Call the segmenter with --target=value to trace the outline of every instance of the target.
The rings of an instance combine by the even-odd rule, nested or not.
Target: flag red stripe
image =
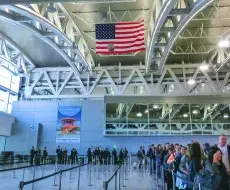
[[[140,51],[144,51],[147,49],[143,48],[138,49],[130,50],[115,52],[117,51],[113,52],[98,52],[97,50],[96,54],[107,55],[114,55],[123,54],[132,53]]]
[[[115,35],[120,34],[131,34],[141,32],[145,30],[143,28],[135,31],[134,31],[120,32],[116,30],[115,33]]]
[[[134,47],[138,47],[144,45],[142,46],[146,45],[143,43],[139,44],[135,44],[124,46],[115,46],[117,45],[114,46],[115,50],[118,49],[124,49]],[[103,50],[104,49],[108,50],[108,47],[103,47],[97,46],[96,48],[97,50],[102,49]]]
[[[127,25],[126,27],[121,27],[115,26],[115,29],[118,30],[123,30],[128,29],[126,30],[131,29],[133,29],[141,27],[144,27],[144,24],[141,24],[137,25],[132,26],[131,24],[131,26]]]
[[[133,38],[140,37],[144,37],[144,33],[141,33],[134,36],[130,37],[124,36],[123,38],[122,36],[120,37],[121,36],[115,38],[118,39],[122,39]]]
[[[105,41],[98,41],[97,40],[96,45],[99,44],[108,44],[106,45],[111,44],[115,44],[113,45],[118,44],[124,44],[138,42],[144,41],[144,39],[142,36],[141,38],[139,37],[133,40],[127,41],[111,41],[113,40]]]

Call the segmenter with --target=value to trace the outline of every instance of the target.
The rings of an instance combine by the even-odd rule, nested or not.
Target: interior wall
[[[13,104],[12,115],[16,117],[16,123],[12,129],[12,137],[7,137],[6,146],[6,150],[10,150],[19,153],[28,154],[31,146],[36,146],[35,130],[30,127],[39,123],[42,127],[41,132],[38,136],[40,140],[38,145],[40,148],[47,147],[49,154],[54,154],[57,146],[56,141],[56,131],[57,113],[58,105],[63,106],[82,106],[81,129],[81,140],[80,144],[59,144],[64,148],[65,146],[69,150],[74,147],[82,154],[86,154],[87,148],[94,146],[108,147],[111,148],[116,145],[118,149],[122,147],[127,147],[129,151],[135,153],[139,147],[144,145],[146,147],[150,144],[160,144],[165,142],[186,144],[191,142],[193,140],[197,140],[201,143],[208,142],[215,145],[218,141],[218,137],[209,135],[205,136],[169,136],[133,137],[107,137],[103,136],[103,131],[105,123],[105,112],[104,99],[98,100],[66,100],[58,101],[54,100],[50,101],[28,101],[14,102]]]

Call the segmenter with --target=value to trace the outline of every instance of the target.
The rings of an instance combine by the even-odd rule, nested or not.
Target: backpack
[[[206,171],[203,173],[197,173],[194,178],[194,182],[196,186],[196,188],[199,188],[199,184],[201,184],[203,190],[218,190],[220,186],[221,178],[221,176],[215,175],[212,174]]]
[[[175,172],[179,171],[179,167],[182,156],[178,156],[174,159],[176,160],[173,162],[173,168],[174,172]]]

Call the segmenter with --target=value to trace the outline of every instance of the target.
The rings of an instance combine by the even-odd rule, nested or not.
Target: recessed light
[[[142,113],[139,112],[135,115],[138,117],[142,117]]]
[[[198,111],[197,110],[193,110],[192,114],[193,113],[194,114],[198,114]]]
[[[195,84],[195,80],[194,79],[190,79],[186,82],[190,85],[194,85]]]
[[[207,71],[209,66],[207,65],[209,64],[204,63],[200,66],[200,70],[203,71]]]
[[[226,48],[230,46],[230,42],[227,40],[221,40],[218,44],[219,47],[222,48]]]
[[[185,112],[183,115],[184,118],[187,118],[188,116],[187,112],[186,114]]]
[[[228,114],[224,114],[223,117],[225,118],[229,118]]]
[[[153,106],[154,109],[158,109],[159,108],[158,105],[153,105]]]

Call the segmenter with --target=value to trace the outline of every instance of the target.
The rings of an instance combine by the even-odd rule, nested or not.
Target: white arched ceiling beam
[[[21,76],[22,75],[26,75],[30,73],[35,67],[35,65],[31,59],[19,48],[17,44],[7,37],[1,33],[0,34],[0,66],[2,66],[4,67],[14,74],[17,75]]]
[[[175,41],[183,30],[192,19],[201,11],[209,5],[215,1],[213,0],[192,0],[188,2],[184,1],[184,7],[181,8],[179,5],[182,0],[174,0],[170,1],[166,1],[162,8],[161,12],[158,17],[155,26],[153,35],[151,40],[149,49],[146,61],[147,67],[147,72],[151,70],[154,73],[161,73],[171,49]],[[154,70],[150,67],[155,64],[157,66]]]
[[[47,12],[48,3],[44,3],[42,4],[31,4],[32,9],[36,12],[43,17],[47,19],[64,33],[65,33],[68,38],[73,42],[74,42],[78,49],[81,53],[87,62],[89,67],[90,67],[90,70],[95,66],[94,61],[89,48],[82,34],[74,20],[73,17],[72,13],[69,12],[61,3],[57,3],[54,5],[57,9],[57,11],[53,13],[51,13]]]
[[[31,32],[36,36],[48,44],[58,52],[67,62],[72,68],[75,74],[79,81],[82,91],[85,92],[86,90],[80,79],[80,75],[89,70],[89,67],[87,62],[76,46],[72,44],[74,43],[70,39],[55,26],[46,19],[30,9],[24,6],[19,5],[17,6],[8,5],[6,6],[0,6],[0,19],[4,20],[18,26],[22,27]]]

